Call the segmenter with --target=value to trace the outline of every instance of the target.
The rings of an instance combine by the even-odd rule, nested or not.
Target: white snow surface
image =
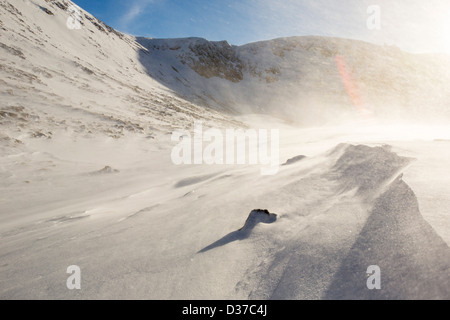
[[[446,58],[410,55],[395,50],[347,40],[320,38],[290,38],[235,47],[225,42],[212,43],[202,39],[142,39],[119,33],[83,11],[83,29],[73,31],[65,27],[68,14],[64,9],[71,1],[21,0],[0,2],[0,240],[0,299],[450,299],[450,203],[448,170],[450,163],[450,128],[437,122],[448,115],[443,108],[449,90],[444,86]],[[273,176],[262,176],[258,165],[174,165],[170,158],[172,146],[171,133],[178,128],[191,129],[196,119],[219,129],[244,127],[280,130],[280,164],[296,158]],[[372,75],[378,80],[366,83],[380,91],[367,90],[366,101],[372,101],[376,116],[362,117],[353,109],[332,60],[336,52],[369,68],[361,52],[380,58],[383,50],[386,76]],[[410,113],[419,113],[419,104],[429,101],[422,112],[434,122],[400,121],[410,100],[414,102]],[[368,290],[366,270],[371,265],[381,266],[382,290]],[[67,290],[68,265],[80,266],[82,290]],[[197,65],[205,45],[220,61],[204,68]],[[395,101],[395,117],[386,122],[382,106],[385,101]],[[412,71],[405,75],[399,62],[410,64]],[[255,215],[256,209],[268,210],[270,217]],[[366,70],[357,72],[358,78],[372,74]],[[405,81],[410,81],[409,92],[396,92],[405,88]],[[200,44],[202,50],[193,52],[191,44]],[[426,83],[421,92],[414,92],[419,83]],[[399,87],[382,84],[387,79]],[[334,121],[344,113],[346,121]],[[291,105],[306,95],[306,101]],[[310,106],[320,108],[311,113]],[[374,66],[371,72],[382,72]]]

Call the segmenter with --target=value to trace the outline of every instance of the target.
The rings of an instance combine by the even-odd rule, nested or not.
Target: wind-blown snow
[[[142,39],[119,33],[82,10],[82,30],[66,29],[68,1],[0,1],[0,99],[0,298],[5,299],[365,299],[450,299],[450,233],[448,179],[450,136],[448,126],[400,123],[388,124],[375,118],[317,127],[312,124],[350,113],[358,118],[335,64],[335,54],[340,54],[353,69],[363,99],[377,115],[427,114],[449,116],[442,108],[447,100],[445,58],[409,55],[390,47],[379,47],[349,40],[322,38],[288,38],[236,47],[224,42],[213,43],[203,39]],[[280,171],[275,176],[261,176],[259,165],[176,166],[171,162],[171,132],[178,128],[190,129],[195,119],[215,128],[276,128],[280,130]],[[67,290],[67,269],[72,264],[82,268],[81,290]],[[370,291],[366,286],[368,266],[379,265],[383,289]]]
[[[218,109],[242,113],[266,113],[308,126],[326,123],[334,123],[359,117],[362,110],[387,121],[396,121],[404,119],[438,121],[444,117],[449,121],[448,105],[450,97],[447,84],[450,74],[448,73],[450,61],[449,56],[419,55],[409,54],[391,46],[380,46],[353,40],[317,37],[292,37],[248,44],[243,46],[232,46],[225,42],[212,42],[198,38],[176,39],[157,39],[137,38],[138,42],[148,49],[149,54],[140,54],[140,60],[153,78],[191,99]],[[339,63],[343,64],[348,79],[342,79]],[[351,85],[353,92],[349,92],[345,85]],[[360,105],[355,105],[355,98]]]

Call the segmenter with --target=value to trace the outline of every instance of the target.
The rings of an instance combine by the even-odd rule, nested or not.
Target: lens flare
[[[346,89],[348,95],[351,99],[352,103],[363,117],[367,117],[371,113],[364,105],[360,97],[356,83],[351,74],[348,70],[345,60],[342,56],[338,55],[337,54],[336,59],[337,65],[341,78]]]

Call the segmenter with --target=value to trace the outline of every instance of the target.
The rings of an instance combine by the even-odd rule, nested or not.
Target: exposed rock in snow
[[[284,166],[293,164],[298,162],[301,161],[307,157],[303,155],[298,155],[300,156],[297,156],[287,160],[283,165]]]
[[[98,171],[93,172],[92,174],[108,174],[121,172],[119,170],[111,168],[110,166],[105,166],[104,168]]]
[[[236,231],[230,233],[219,240],[206,247],[199,251],[199,253],[203,253],[213,249],[215,249],[236,241],[240,241],[245,239],[249,237],[251,233],[256,226],[261,223],[266,224],[271,224],[277,221],[277,215],[272,213],[265,209],[256,209],[251,211],[243,227]]]
[[[239,231],[246,233],[248,233],[255,228],[255,226],[261,223],[269,224],[274,223],[277,219],[277,215],[269,212],[268,210],[255,209],[250,213],[244,225]]]

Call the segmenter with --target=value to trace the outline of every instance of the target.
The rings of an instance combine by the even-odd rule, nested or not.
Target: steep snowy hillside
[[[194,120],[212,121],[216,127],[221,121],[230,126],[236,126],[235,121],[221,114],[195,105],[183,99],[151,78],[139,62],[139,56],[149,54],[134,38],[116,31],[105,24],[68,1],[31,1],[27,0],[11,1],[1,0],[0,5],[1,32],[0,37],[0,83],[2,87],[0,99],[0,122],[3,128],[1,138],[18,144],[23,136],[51,138],[56,130],[71,130],[82,136],[102,134],[116,139],[127,133],[138,133],[151,138],[161,134],[171,133],[175,127],[183,128],[190,126]],[[72,29],[67,26],[73,15],[73,8],[79,11],[80,29]]]
[[[447,84],[450,80],[450,57],[430,55],[416,55],[403,52],[395,47],[374,45],[360,41],[319,37],[294,37],[253,43],[238,47],[229,45],[226,41],[214,42],[196,38],[167,40],[138,38],[138,42],[150,50],[150,55],[141,55],[141,60],[152,76],[192,100],[202,104],[240,113],[266,113],[286,118],[305,125],[320,124],[325,122],[369,113],[384,119],[396,120],[400,118],[437,120],[450,116],[447,106],[450,102],[450,90]]]

